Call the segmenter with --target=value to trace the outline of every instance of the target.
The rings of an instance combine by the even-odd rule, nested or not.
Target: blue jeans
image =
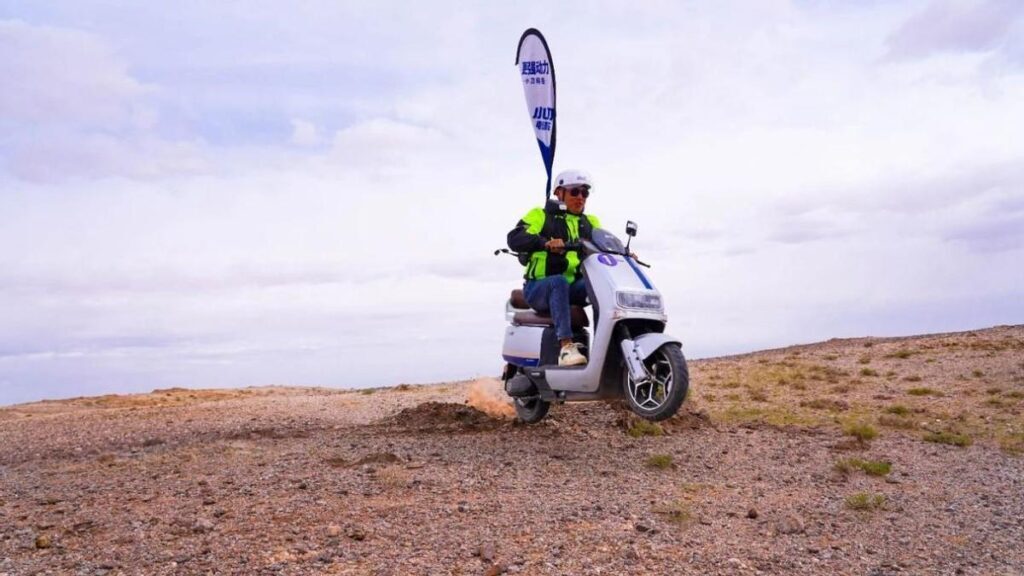
[[[564,275],[556,275],[537,280],[527,280],[524,285],[524,295],[529,305],[535,310],[542,313],[549,313],[553,319],[558,339],[572,338],[573,334],[571,325],[570,304],[574,305],[583,306],[587,304],[587,292],[584,280],[578,279],[570,285]]]

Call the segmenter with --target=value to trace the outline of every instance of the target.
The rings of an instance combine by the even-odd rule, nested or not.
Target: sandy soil
[[[233,390],[162,390],[147,394],[43,402],[0,409],[0,574],[718,574],[1024,574],[1024,326],[896,339],[841,340],[691,363],[692,391],[681,416],[652,429],[615,406],[598,403],[556,406],[547,420],[533,427],[515,423],[495,380],[357,391],[280,388]]]

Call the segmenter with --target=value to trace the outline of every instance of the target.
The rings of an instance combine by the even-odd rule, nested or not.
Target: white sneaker
[[[578,351],[579,343],[573,343],[560,349],[558,366],[570,366],[585,365],[587,362],[587,358]]]

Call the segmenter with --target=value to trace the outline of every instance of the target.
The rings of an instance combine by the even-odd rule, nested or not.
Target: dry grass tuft
[[[664,435],[664,430],[659,424],[640,419],[635,419],[626,431],[629,436],[636,438],[648,436],[656,437]]]
[[[908,390],[907,391],[908,394],[914,396],[930,396],[941,397],[945,395],[941,392],[929,387],[915,387]]]
[[[881,494],[872,494],[861,492],[848,496],[845,500],[846,507],[852,510],[863,511],[870,511],[884,508],[886,501],[885,495]]]
[[[660,469],[662,470],[672,468],[674,467],[673,456],[669,454],[655,454],[647,458],[645,465],[650,468]]]
[[[1024,432],[1017,432],[1008,434],[999,439],[999,444],[1001,449],[1006,452],[1012,455],[1024,455]]]
[[[827,398],[817,398],[811,400],[799,402],[799,406],[818,410],[825,410],[835,412],[845,411],[849,409],[849,403],[845,401]]]
[[[884,476],[890,473],[891,469],[891,462],[885,461],[880,461],[864,460],[856,458],[850,458],[837,461],[834,466],[835,470],[846,475],[856,469],[861,470],[867,474],[873,476]]]
[[[676,500],[653,507],[652,511],[669,522],[678,525],[684,525],[689,523],[694,518],[689,504],[680,500]]]
[[[971,445],[973,441],[970,436],[949,431],[943,431],[939,432],[930,432],[924,436],[924,440],[928,442],[952,445],[960,447],[965,447]]]
[[[763,389],[757,388],[749,388],[748,391],[748,395],[751,400],[761,402],[768,402],[768,397],[766,393]]]
[[[871,424],[864,422],[851,422],[844,426],[843,431],[845,435],[851,436],[862,442],[867,442],[877,437],[879,432]]]
[[[878,417],[878,421],[879,425],[897,429],[911,430],[917,428],[917,423],[913,420],[906,417],[884,414]]]

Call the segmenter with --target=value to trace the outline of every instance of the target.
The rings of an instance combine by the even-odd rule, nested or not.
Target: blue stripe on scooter
[[[512,364],[520,366],[524,366],[531,367],[538,366],[540,361],[536,358],[527,358],[511,356],[507,355],[503,355],[503,359]]]
[[[646,289],[653,289],[652,285],[636,264],[634,260],[630,257],[624,257],[627,262],[637,275]]]

